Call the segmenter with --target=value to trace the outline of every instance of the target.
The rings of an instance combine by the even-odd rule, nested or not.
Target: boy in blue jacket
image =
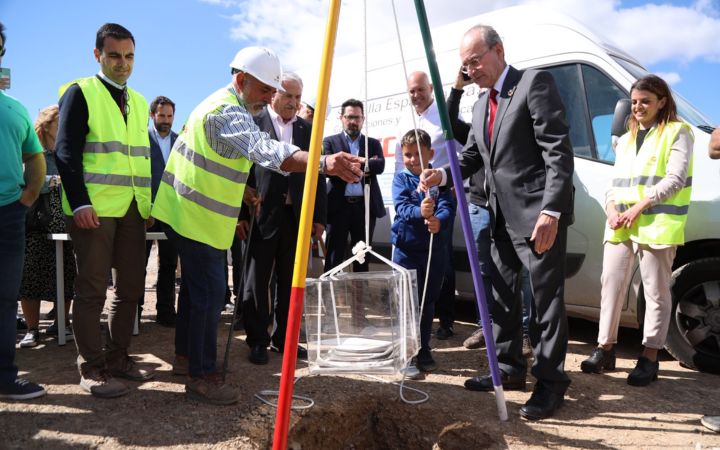
[[[432,253],[425,300],[420,323],[421,347],[414,365],[422,372],[428,372],[438,368],[431,354],[430,340],[434,310],[434,305],[440,294],[446,264],[445,249],[449,242],[452,231],[450,225],[456,209],[455,201],[450,190],[436,191],[427,196],[417,191],[419,176],[422,170],[419,152],[422,152],[422,160],[428,167],[434,153],[429,134],[422,130],[409,130],[401,139],[402,156],[405,169],[395,174],[392,189],[393,201],[396,213],[391,230],[392,243],[395,247],[392,261],[408,269],[415,269],[417,273],[418,299],[422,301],[430,244],[430,234],[434,234]]]

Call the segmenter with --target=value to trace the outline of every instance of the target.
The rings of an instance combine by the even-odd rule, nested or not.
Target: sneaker
[[[186,395],[190,399],[215,405],[229,405],[235,403],[239,400],[240,394],[238,390],[225,383],[220,373],[216,372],[199,378],[193,378],[188,381],[185,386]]]
[[[423,379],[423,375],[421,371],[416,367],[414,363],[412,363],[406,367],[401,369],[400,372],[407,379],[414,380],[418,380]]]
[[[29,348],[37,346],[39,338],[39,333],[38,329],[30,329],[28,331],[20,342],[20,348]]]
[[[437,329],[435,335],[438,340],[446,340],[454,335],[454,331],[453,331],[452,327],[444,327],[442,326]]]
[[[145,381],[154,378],[154,371],[143,365],[136,363],[132,357],[126,355],[126,356],[116,363],[109,363],[110,372],[113,376],[134,381]]]
[[[528,335],[527,334],[523,334],[522,349],[522,355],[527,358],[533,356],[533,348]]]
[[[0,386],[0,399],[13,400],[25,400],[40,397],[46,394],[45,388],[37,384],[21,378],[17,378],[13,383],[4,386]]]
[[[485,346],[485,340],[482,327],[478,327],[472,334],[472,335],[463,341],[463,346],[468,349],[477,349]]]
[[[58,335],[58,326],[57,322],[53,322],[45,331],[46,335],[57,337]],[[73,331],[71,325],[67,325],[65,328],[65,335],[66,341],[74,341],[74,336]]]
[[[124,384],[114,378],[108,371],[104,370],[94,369],[81,376],[80,387],[87,392],[98,398],[113,398],[125,395],[129,392],[129,388]]]
[[[415,363],[418,370],[422,372],[431,372],[437,369],[437,365],[429,351],[425,353],[423,351],[419,354]]]
[[[189,360],[187,356],[179,355],[175,355],[172,365],[172,374],[179,376],[187,376],[189,373]]]

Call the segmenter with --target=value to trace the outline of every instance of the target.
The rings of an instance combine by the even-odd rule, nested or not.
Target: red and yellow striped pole
[[[287,446],[297,352],[302,314],[308,260],[318,174],[319,161],[322,150],[322,143],[327,106],[327,101],[340,9],[340,0],[331,0],[326,28],[320,75],[317,90],[317,97],[307,165],[294,266],[287,327],[273,442],[273,450],[285,450]]]

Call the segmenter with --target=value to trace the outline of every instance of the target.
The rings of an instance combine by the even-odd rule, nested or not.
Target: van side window
[[[597,151],[597,160],[614,163],[615,155],[611,145],[611,138],[610,133],[615,105],[619,99],[628,97],[626,93],[622,90],[603,73],[591,66],[581,65],[591,124]]]
[[[560,66],[548,67],[544,68],[553,75],[566,111],[566,118],[568,122],[570,131],[570,139],[574,152],[575,156],[589,158],[593,157],[591,145],[591,138],[588,126],[586,120],[587,115],[585,107],[585,93],[582,87],[580,77],[580,72],[577,64],[569,64]]]

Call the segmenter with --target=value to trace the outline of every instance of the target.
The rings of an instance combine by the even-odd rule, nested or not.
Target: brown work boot
[[[188,398],[198,401],[215,405],[229,405],[235,403],[239,400],[240,394],[235,388],[224,382],[220,373],[216,372],[199,378],[192,378],[186,383],[185,388],[186,394]]]
[[[187,356],[179,355],[175,355],[172,365],[172,374],[179,376],[187,376],[189,373],[189,361]]]
[[[472,334],[472,335],[463,341],[463,346],[468,349],[477,349],[485,346],[485,340],[482,327],[478,327]]]
[[[129,392],[129,388],[124,384],[117,380],[106,370],[92,369],[81,376],[80,387],[87,392],[99,398],[113,398],[125,395]]]
[[[110,372],[113,376],[134,381],[145,381],[154,378],[154,371],[146,366],[137,363],[129,356],[125,355],[123,358],[113,363],[108,363],[108,365]]]

